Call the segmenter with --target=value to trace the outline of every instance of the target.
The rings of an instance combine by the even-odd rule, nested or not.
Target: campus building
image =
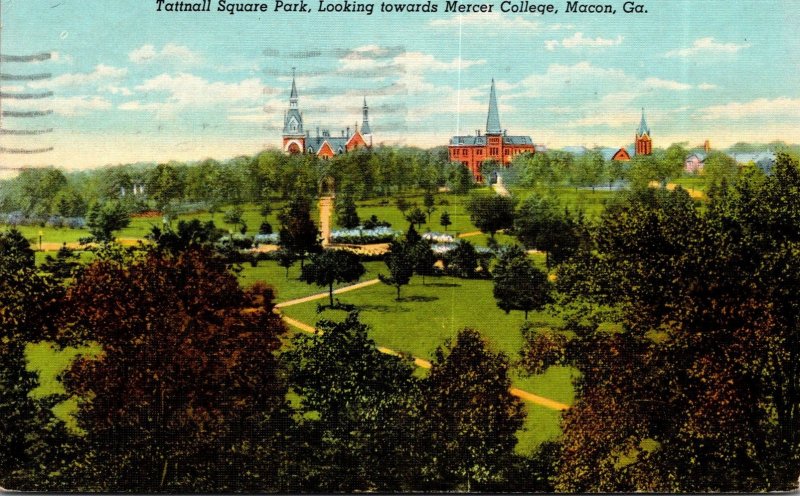
[[[642,114],[640,124],[635,133],[635,155],[652,155],[652,143],[650,129],[647,125],[645,118],[644,108],[642,108]]]
[[[283,151],[290,154],[308,153],[316,155],[321,158],[325,159],[360,148],[372,148],[372,131],[369,123],[367,103],[365,97],[362,109],[362,123],[360,131],[357,122],[352,130],[349,126],[342,130],[339,135],[332,135],[328,129],[316,128],[316,133],[313,137],[310,132],[304,128],[303,116],[299,109],[299,101],[295,78],[293,74],[289,103],[289,108],[284,115],[283,140]]]
[[[489,106],[485,134],[481,135],[480,130],[476,130],[475,136],[453,136],[449,143],[449,160],[455,162],[459,162],[469,169],[477,181],[482,181],[480,170],[483,162],[491,160],[508,166],[516,155],[523,153],[535,153],[535,146],[530,136],[509,136],[505,130],[501,128],[497,103],[494,80],[492,79],[489,102]]]

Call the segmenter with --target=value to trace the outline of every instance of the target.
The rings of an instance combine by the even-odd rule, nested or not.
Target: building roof
[[[489,107],[487,118],[486,131],[487,134],[498,134],[502,132],[496,98],[495,85],[494,80],[492,79],[490,92]]]
[[[290,95],[290,99],[298,99],[298,94],[295,81],[294,67],[293,69],[293,75],[291,91]]]
[[[315,153],[319,151],[323,143],[327,141],[335,153],[339,154],[339,147],[343,152],[346,148],[346,145],[350,138],[351,137],[336,137],[321,136],[317,137],[308,137],[306,140],[306,149],[312,148]]]
[[[485,146],[487,143],[487,139],[485,135],[480,136],[453,136],[450,140],[449,145],[455,145],[480,146]],[[514,145],[518,146],[523,145],[528,145],[533,146],[533,141],[531,137],[527,136],[503,136],[502,139],[504,145]]]
[[[693,152],[688,155],[685,159],[687,161],[691,159],[693,158],[691,157],[696,157],[700,162],[704,162],[707,156],[707,154],[703,152]]]
[[[637,136],[642,136],[646,134],[649,136],[650,135],[650,131],[649,127],[648,127],[645,119],[644,108],[642,108],[642,114],[640,123],[638,128],[636,132],[637,132]]]

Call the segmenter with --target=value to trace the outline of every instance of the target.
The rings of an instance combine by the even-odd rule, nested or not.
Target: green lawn
[[[67,393],[57,376],[67,369],[73,360],[79,356],[97,356],[101,351],[99,344],[91,344],[79,347],[67,347],[63,349],[57,349],[53,343],[46,342],[30,343],[25,347],[25,355],[27,362],[27,369],[38,374],[38,386],[31,391],[30,395],[35,398],[42,398],[50,395]],[[79,430],[74,416],[78,409],[77,400],[72,397],[59,403],[53,407],[53,412],[57,418],[61,419],[71,430]]]
[[[523,342],[519,328],[524,321],[522,312],[513,312],[507,315],[498,309],[492,296],[492,282],[483,280],[465,280],[447,277],[426,279],[428,284],[423,285],[421,278],[415,277],[410,285],[402,288],[401,302],[395,302],[395,289],[382,284],[368,287],[343,295],[343,301],[357,305],[361,312],[361,319],[372,327],[371,337],[380,345],[430,360],[436,347],[465,327],[471,327],[480,331],[494,349],[505,352],[512,361],[516,361]],[[575,396],[571,381],[572,369],[554,366],[544,374],[530,377],[521,377],[515,373],[512,377],[514,385],[529,392],[568,404],[572,403]],[[560,433],[559,420],[561,413],[528,403],[528,416],[524,432],[520,433],[519,451],[528,452],[543,441],[557,437]],[[340,319],[345,316],[343,311],[327,310],[320,314],[316,314],[316,303],[307,303],[282,309],[287,315],[307,323],[315,323],[319,318]],[[549,327],[557,323],[549,314],[534,311],[529,317],[530,322],[542,327]]]
[[[260,261],[257,267],[252,267],[250,263],[242,265],[242,272],[237,275],[242,286],[249,286],[258,281],[265,282],[274,288],[276,293],[276,302],[281,302],[328,291],[326,287],[325,288],[314,285],[310,285],[297,279],[300,272],[300,266],[299,262],[289,269],[289,276],[287,280],[285,269],[279,266],[276,261]],[[363,263],[367,271],[359,280],[364,281],[375,278],[381,270],[385,272],[385,263],[376,261]],[[346,302],[349,295],[335,296]],[[349,285],[354,283],[334,285],[335,288]],[[314,309],[319,302],[310,303]]]

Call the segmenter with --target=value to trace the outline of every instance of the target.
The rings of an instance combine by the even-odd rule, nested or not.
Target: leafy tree
[[[281,226],[279,233],[279,245],[284,249],[292,253],[294,257],[300,259],[302,268],[307,255],[320,252],[321,248],[318,228],[311,218],[310,202],[306,197],[297,196],[289,202],[280,216]]]
[[[425,474],[433,487],[445,490],[480,490],[483,485],[505,477],[513,459],[517,432],[523,425],[525,411],[522,402],[508,391],[511,383],[508,373],[508,358],[503,354],[490,351],[479,333],[471,329],[462,329],[458,334],[455,341],[437,349],[429,376],[424,382],[425,403],[424,412],[425,435],[434,453]]]
[[[379,279],[385,284],[395,287],[397,292],[396,302],[400,300],[400,291],[402,286],[409,284],[414,272],[414,259],[411,250],[412,246],[406,242],[394,241],[390,243],[389,251],[385,257],[385,263],[390,274],[386,276],[379,274]]]
[[[430,190],[427,190],[424,195],[423,204],[425,208],[425,212],[427,215],[428,222],[430,222],[430,218],[432,214],[436,209],[435,204],[435,198],[433,194]]]
[[[449,226],[452,225],[452,221],[451,221],[449,213],[447,211],[443,211],[441,215],[440,220],[440,224],[445,230],[446,233],[447,231]]]
[[[501,251],[493,272],[494,287],[493,292],[499,308],[508,314],[512,310],[519,310],[524,312],[526,321],[530,311],[541,309],[550,302],[549,285],[546,274],[534,266],[523,250],[516,245],[512,245]]]
[[[286,279],[290,278],[289,277],[289,269],[293,266],[296,261],[295,255],[291,252],[281,247],[276,253],[277,262],[279,266],[285,268],[286,272]]]
[[[514,220],[514,210],[517,202],[511,197],[492,194],[479,194],[471,196],[466,207],[467,210],[470,214],[470,218],[473,224],[484,233],[489,233],[491,238],[494,238],[495,233],[500,230],[512,227]]]
[[[414,266],[414,272],[423,277],[423,286],[425,283],[425,277],[435,274],[435,269],[434,265],[437,260],[429,243],[423,240],[419,240],[411,245],[410,251]]]
[[[65,490],[67,486],[59,484],[61,471],[75,456],[77,442],[67,431],[63,423],[53,417],[51,407],[64,398],[60,396],[37,399],[31,394],[38,384],[37,375],[27,369],[25,350],[28,343],[53,339],[58,330],[54,323],[63,295],[63,289],[52,280],[37,273],[33,266],[30,247],[12,232],[5,232],[0,237],[0,357],[0,414],[3,420],[0,426],[0,486],[10,489],[34,491]]]
[[[27,216],[36,216],[43,217],[52,211],[55,200],[61,190],[67,187],[67,179],[60,170],[53,168],[29,168],[21,171],[14,181],[18,189],[18,196],[17,201],[18,207]]]
[[[395,204],[398,209],[404,215],[406,214],[405,213],[411,206],[405,198],[401,196],[398,196],[395,200]]]
[[[514,222],[514,232],[519,240],[527,247],[546,251],[546,263],[549,268],[553,262],[560,263],[576,252],[585,239],[586,234],[579,220],[575,220],[567,210],[560,210],[555,200],[549,197],[533,194],[524,200],[517,213]]]
[[[279,490],[283,463],[279,425],[286,425],[285,386],[278,373],[275,351],[281,346],[280,336],[286,331],[278,315],[273,312],[272,291],[259,284],[242,291],[235,277],[209,256],[193,250],[172,257],[153,252],[124,263],[100,260],[86,267],[67,293],[61,325],[71,340],[78,342],[94,341],[104,348],[101,356],[77,360],[63,378],[68,392],[80,398],[78,420],[91,451],[73,470],[93,478],[98,485],[96,490],[145,492],[162,491],[185,492]]]
[[[447,168],[448,183],[451,191],[456,194],[466,194],[475,185],[475,181],[472,172],[465,166],[457,162],[450,162]]]
[[[209,247],[216,242],[222,237],[223,232],[215,226],[213,221],[202,222],[198,219],[180,220],[177,224],[177,229],[174,230],[168,225],[163,228],[153,226],[148,237],[154,241],[159,249],[165,250],[175,254],[194,248]]]
[[[118,202],[108,202],[104,204],[95,203],[91,206],[87,215],[86,222],[87,227],[95,240],[102,242],[109,242],[114,240],[113,232],[127,227],[130,223],[130,218],[129,214],[122,204]]]
[[[86,214],[87,208],[87,203],[77,190],[70,188],[66,188],[59,191],[53,200],[51,213],[65,217],[80,217]]]
[[[476,277],[476,272],[480,262],[480,258],[474,246],[465,239],[461,239],[453,249],[447,254],[446,261],[446,269],[448,273],[457,277],[470,279]]]
[[[427,218],[424,212],[420,208],[415,206],[409,212],[406,216],[406,218],[411,225],[417,224],[417,229],[421,229],[422,224],[427,223]]]
[[[346,250],[326,250],[321,253],[311,256],[310,264],[303,267],[300,277],[301,281],[323,287],[328,286],[330,306],[334,307],[333,292],[334,283],[345,283],[357,281],[366,271],[356,254]]]
[[[414,376],[410,359],[387,355],[379,352],[374,341],[368,338],[368,329],[352,312],[344,322],[320,321],[316,326],[321,332],[310,336],[298,335],[283,359],[288,363],[290,385],[301,398],[299,411],[303,416],[301,429],[307,444],[309,464],[305,471],[305,484],[302,489],[308,491],[406,491],[419,487],[419,452],[423,445],[419,430],[421,399],[418,381]]]
[[[157,210],[163,210],[170,202],[178,200],[182,198],[185,186],[184,181],[174,163],[160,164],[150,172],[147,182],[147,189],[151,198],[155,201]],[[221,174],[220,178],[226,177]]]
[[[352,195],[344,195],[339,203],[337,202],[336,210],[337,218],[337,223],[342,227],[349,229],[357,228],[360,224],[360,220],[358,214],[356,205]]]
[[[592,282],[585,297],[617,310],[621,331],[611,334],[599,332],[596,325],[579,330],[565,346],[565,359],[581,370],[576,404],[565,414],[563,450],[556,489],[567,491],[763,491],[795,487],[800,449],[796,428],[800,403],[796,383],[798,366],[796,286],[800,280],[800,267],[795,256],[800,239],[800,174],[794,161],[779,155],[772,177],[744,174],[732,186],[719,188],[705,212],[699,212],[685,191],[643,191],[631,194],[626,202],[612,205],[602,218],[597,233],[597,245],[588,256],[596,270],[574,269]],[[569,263],[558,281],[576,281]]]
[[[63,280],[71,278],[74,271],[80,266],[79,255],[73,250],[67,247],[65,242],[57,252],[55,258],[51,255],[46,255],[45,260],[41,267],[42,271],[49,273],[57,280]]]
[[[35,254],[28,241],[17,228],[12,228],[8,230],[0,233],[0,261],[3,267],[12,272],[25,268],[33,268],[35,265]]]
[[[702,173],[705,177],[708,185],[718,185],[724,181],[732,184],[738,172],[738,164],[733,158],[726,154],[718,151],[712,151],[706,158]]]
[[[245,225],[243,221],[243,209],[238,205],[234,205],[232,208],[226,211],[223,217],[223,222],[228,224],[232,224],[236,228]]]

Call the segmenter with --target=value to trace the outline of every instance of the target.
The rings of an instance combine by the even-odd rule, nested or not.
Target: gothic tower
[[[293,76],[288,110],[285,114],[283,133],[283,147],[284,151],[292,154],[305,152],[305,140],[306,136],[303,129],[302,115],[299,110],[298,105],[298,94],[295,79],[295,71],[293,67]]]
[[[644,108],[642,108],[642,115],[640,123],[635,135],[635,155],[652,155],[652,141],[650,135],[650,130],[645,119]]]
[[[364,98],[362,110],[362,121],[361,132],[364,137],[369,143],[371,145],[372,132],[369,123],[368,108],[365,96]]]

